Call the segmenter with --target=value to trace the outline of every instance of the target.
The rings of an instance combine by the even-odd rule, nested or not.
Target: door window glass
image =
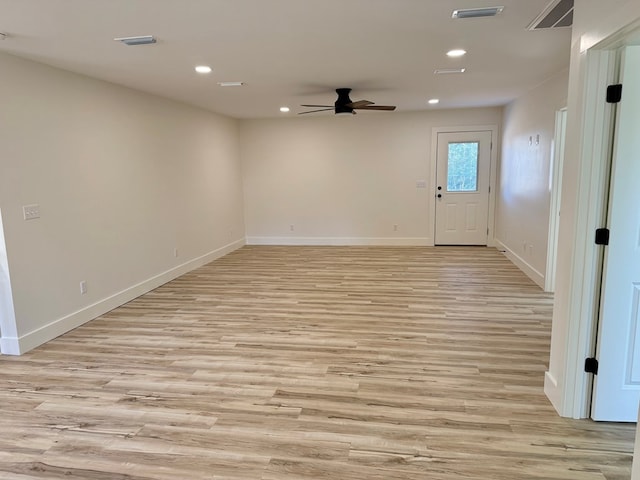
[[[473,192],[477,191],[478,185],[479,142],[457,142],[448,144],[447,188],[448,192]]]

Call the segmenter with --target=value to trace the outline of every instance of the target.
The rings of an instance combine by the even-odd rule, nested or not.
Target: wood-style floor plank
[[[21,357],[1,357],[0,480],[73,479],[104,480],[298,480],[302,479],[381,480],[514,480],[629,480],[635,426],[559,418],[543,394],[543,378],[548,365],[552,300],[495,249],[474,247],[245,247],[165,285]]]

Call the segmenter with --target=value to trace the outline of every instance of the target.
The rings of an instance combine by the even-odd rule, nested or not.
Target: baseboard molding
[[[513,263],[541,288],[544,290],[545,284],[545,278],[543,274],[538,271],[512,250],[507,247],[500,241],[496,239],[495,241],[497,250],[504,251],[505,256]]]
[[[247,245],[272,245],[295,246],[433,246],[433,242],[428,237],[406,237],[402,238],[394,237],[283,237],[261,236],[249,236],[247,239]]]
[[[560,390],[558,388],[558,382],[550,372],[546,370],[544,381],[544,392],[547,397],[552,405],[556,410],[558,414],[562,415],[561,394]]]
[[[186,273],[217,259],[245,245],[245,239],[243,238],[159,274],[88,306],[54,321],[38,329],[19,337],[3,337],[0,341],[1,354],[20,355],[41,345],[146,293]]]

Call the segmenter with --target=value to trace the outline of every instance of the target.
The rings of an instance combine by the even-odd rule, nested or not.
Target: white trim
[[[433,246],[433,239],[426,237],[408,237],[404,238],[390,237],[288,237],[266,236],[252,236],[247,238],[247,245],[272,245],[295,246]]]
[[[602,250],[594,244],[593,235],[604,219],[606,190],[608,183],[608,165],[610,161],[610,145],[612,122],[612,108],[604,102],[607,85],[614,80],[616,54],[612,51],[588,51],[586,59],[583,122],[581,129],[580,173],[576,206],[576,220],[573,232],[574,245],[571,261],[571,287],[568,293],[568,303],[564,374],[564,385],[545,385],[545,392],[560,415],[575,418],[588,418],[591,396],[591,375],[584,373],[584,359],[591,356],[596,333],[597,307],[601,277]]]
[[[245,240],[241,239],[168,270],[75,312],[54,321],[20,337],[3,337],[0,341],[1,354],[20,355],[49,341],[154,289],[184,274],[223,256],[245,245]]]
[[[488,227],[487,246],[494,247],[497,245],[495,235],[495,217],[497,185],[497,170],[498,160],[497,156],[499,139],[498,135],[499,131],[498,125],[492,125],[462,126],[440,127],[432,127],[432,134],[431,143],[430,174],[431,182],[428,189],[429,197],[428,195],[429,202],[428,209],[431,221],[428,226],[428,234],[433,246],[435,237],[436,205],[435,201],[436,191],[437,142],[438,133],[474,132],[491,131],[491,147],[489,181],[490,187],[488,211]]]
[[[0,335],[16,335],[15,310],[13,300],[12,288],[9,269],[8,259],[4,235],[4,231],[2,217],[2,213],[0,210]]]
[[[555,292],[555,285],[559,221],[561,198],[562,170],[565,150],[566,131],[567,107],[557,110],[555,116],[555,123],[553,147],[553,151],[551,157],[552,161],[550,171],[550,191],[549,226],[547,250],[547,257],[545,273],[544,290],[547,292]]]
[[[503,251],[506,257],[524,273],[541,288],[544,288],[545,279],[543,274],[537,270],[512,250],[505,246],[501,241],[496,239],[495,241],[497,249]]]
[[[551,372],[547,371],[546,370],[544,380],[544,392],[552,404],[552,405],[556,405],[560,400],[558,397],[562,390],[558,388],[558,382]]]

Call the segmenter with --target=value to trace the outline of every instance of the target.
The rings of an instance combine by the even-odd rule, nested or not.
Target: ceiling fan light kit
[[[352,89],[350,88],[338,88],[336,91],[338,97],[333,106],[329,105],[301,105],[302,107],[315,108],[319,109],[299,113],[299,115],[333,110],[336,115],[352,115],[356,114],[356,110],[367,110],[392,111],[396,109],[396,106],[380,105],[375,105],[373,101],[363,100],[353,102],[350,98],[349,95]]]

